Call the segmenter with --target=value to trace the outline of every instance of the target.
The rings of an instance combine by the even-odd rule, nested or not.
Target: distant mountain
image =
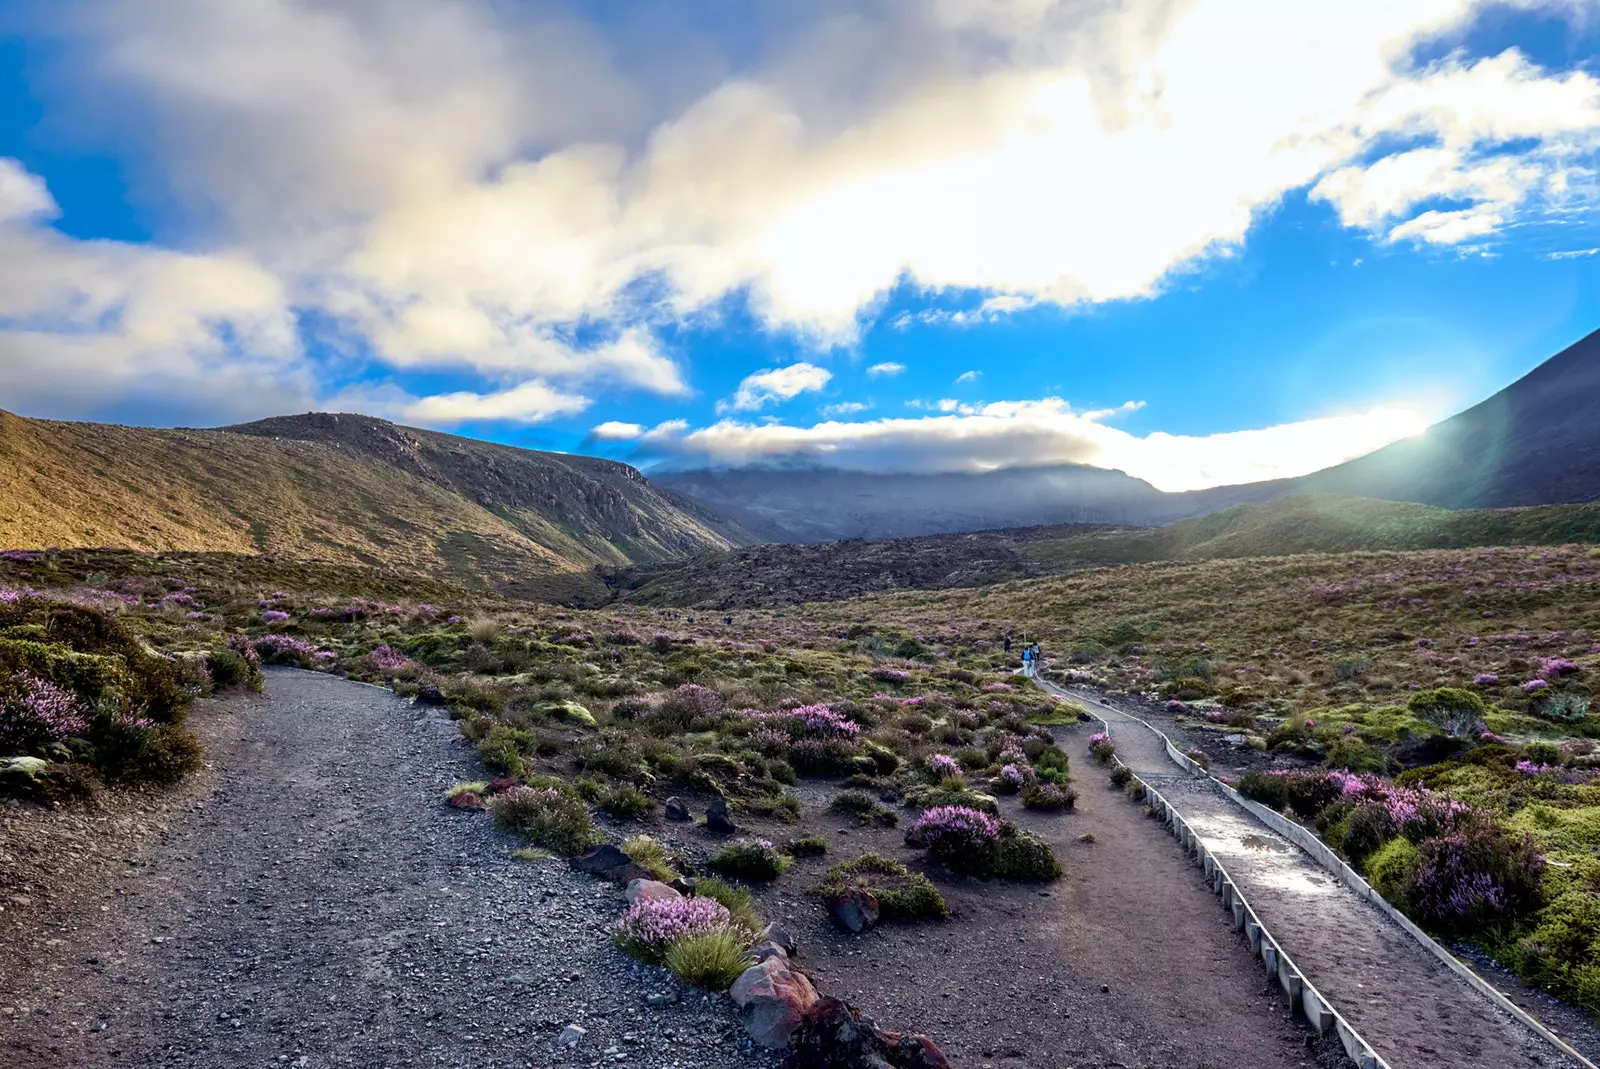
[[[209,430],[168,430],[34,420],[0,412],[0,548],[107,546],[147,550],[217,551],[369,564],[523,594],[581,598],[603,592],[591,569],[687,557],[738,545],[750,537],[691,502],[653,488],[636,469],[611,461],[518,449],[349,415],[312,414]]]
[[[825,468],[748,468],[651,473],[651,482],[685,493],[766,541],[809,543],[855,538],[878,539],[1067,523],[1159,525],[1241,504],[1267,502],[1294,495],[1332,493],[1453,508],[1491,508],[1600,500],[1600,331],[1581,340],[1489,399],[1430,428],[1424,436],[1399,442],[1352,461],[1302,477],[1169,494],[1122,472],[1083,466],[1011,468],[982,473],[928,474],[867,473]]]

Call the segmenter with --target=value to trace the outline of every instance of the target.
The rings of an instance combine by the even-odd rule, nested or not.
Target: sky
[[[73,0],[13,0],[0,7],[0,408],[34,417],[200,427],[310,410],[350,411],[534,448],[602,454],[651,468],[798,463],[893,471],[983,470],[1019,464],[1080,463],[1119,468],[1170,491],[1300,474],[1367,452],[1487,396],[1600,325],[1600,0],[918,0]]]

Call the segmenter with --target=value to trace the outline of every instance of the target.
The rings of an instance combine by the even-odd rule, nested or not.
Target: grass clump
[[[775,879],[785,870],[786,862],[769,841],[752,839],[728,844],[711,855],[708,864],[711,869],[726,876],[753,882],[763,882]]]
[[[678,859],[659,841],[647,835],[638,834],[622,842],[621,848],[633,862],[657,880],[666,883],[678,878],[680,874],[676,866]]]
[[[683,982],[710,992],[724,992],[753,962],[746,939],[733,930],[725,929],[685,937],[672,944],[663,957],[663,964]]]
[[[797,858],[819,856],[826,854],[828,847],[828,840],[819,834],[790,840],[786,848],[789,855]]]
[[[757,933],[765,927],[765,922],[755,910],[750,890],[715,876],[699,878],[695,891],[696,897],[710,899],[721,905],[728,913],[732,924],[740,928]]]
[[[834,865],[828,869],[822,882],[813,891],[824,898],[831,898],[853,887],[868,890],[879,903],[882,919],[889,921],[910,921],[946,918],[950,912],[949,907],[934,885],[923,875],[910,872],[902,863],[875,853],[866,853],[851,861]]]

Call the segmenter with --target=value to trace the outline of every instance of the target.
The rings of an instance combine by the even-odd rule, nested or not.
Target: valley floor
[[[637,966],[611,947],[607,931],[621,904],[618,892],[555,861],[518,862],[486,819],[443,806],[443,790],[479,768],[443,714],[331,676],[272,670],[264,697],[201,702],[191,720],[206,742],[212,767],[163,814],[144,814],[145,835],[98,848],[99,865],[35,858],[28,884],[0,883],[11,899],[0,926],[0,1062],[18,1069],[219,1069],[241,1065],[327,1067],[629,1065],[718,1069],[775,1064],[774,1056],[751,1048],[728,1003],[689,992],[679,1003],[650,1008],[646,999],[672,989],[665,971]],[[957,1065],[1312,1066],[1320,1060],[1174,843],[1107,784],[1091,778],[1075,814],[1024,817],[1058,847],[1069,873],[1044,896],[1034,887],[947,880],[943,888],[959,915],[941,926],[883,927],[858,940],[834,932],[817,902],[802,894],[766,897],[763,909],[802,936],[802,957],[826,991],[851,999],[888,1026],[928,1030]],[[39,832],[66,815],[16,809],[6,813],[8,832]],[[897,851],[896,830],[835,840],[837,845]],[[588,1030],[575,1051],[558,1046],[556,1037],[573,1022]],[[810,803],[803,821],[838,823]]]

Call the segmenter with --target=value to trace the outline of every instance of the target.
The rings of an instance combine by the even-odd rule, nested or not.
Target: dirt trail
[[[113,888],[80,902],[46,961],[0,954],[0,1065],[13,1069],[186,1069],[600,1065],[731,1067],[774,1065],[771,1056],[751,1051],[735,1018],[698,996],[664,1008],[646,1007],[645,998],[666,989],[663,971],[629,965],[611,949],[605,930],[620,907],[618,893],[553,861],[526,863],[509,859],[506,841],[481,817],[449,810],[439,802],[450,782],[473,777],[475,760],[439,710],[418,710],[385,691],[311,673],[272,671],[265,698],[201,703],[193,718],[213,762],[214,794]],[[589,1030],[575,1051],[557,1047],[556,1036],[571,1022]]]
[[[1107,722],[1120,758],[1142,776],[1146,774],[1217,856],[1276,941],[1392,1069],[1428,1069],[1444,1065],[1464,1069],[1530,1069],[1576,1065],[1462,981],[1392,921],[1358,897],[1296,846],[1275,834],[1225,797],[1213,784],[1184,775],[1168,757],[1163,742],[1150,728],[1094,695],[1074,693],[1046,684],[1053,693],[1091,704]]]

